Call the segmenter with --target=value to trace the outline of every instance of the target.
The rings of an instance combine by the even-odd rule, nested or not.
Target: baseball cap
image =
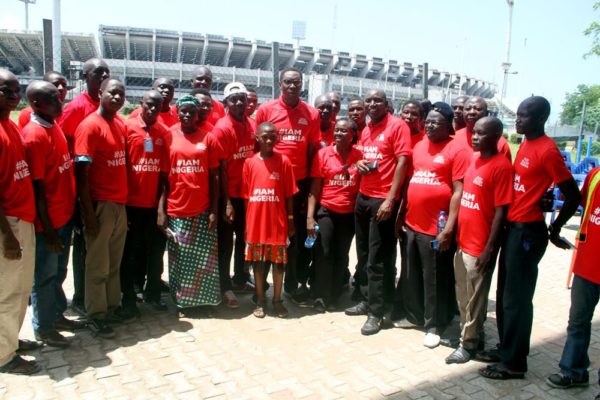
[[[247,90],[244,84],[243,84],[239,82],[232,82],[228,84],[227,84],[224,90],[224,98],[226,98],[230,96],[231,95],[239,93],[247,94]]]

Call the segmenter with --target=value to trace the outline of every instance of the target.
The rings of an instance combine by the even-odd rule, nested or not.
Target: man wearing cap
[[[245,247],[245,206],[242,194],[242,171],[245,160],[253,155],[256,141],[253,125],[246,115],[247,103],[247,88],[240,82],[231,82],[225,88],[224,93],[227,112],[225,116],[218,121],[212,132],[221,147],[220,172],[221,194],[220,215],[218,219],[219,265],[220,283],[225,305],[231,308],[236,308],[240,305],[233,291],[239,291],[254,292],[254,286],[249,281],[250,275],[245,269],[244,257]],[[233,287],[230,275],[230,261],[234,253],[234,266]]]
[[[432,349],[440,344],[440,333],[451,320],[456,308],[453,293],[454,284],[453,269],[453,257],[455,250],[454,236],[462,192],[464,175],[469,164],[470,153],[450,136],[453,131],[452,123],[453,113],[449,105],[442,102],[436,102],[425,120],[426,136],[414,146],[412,160],[413,174],[408,184],[406,199],[407,208],[404,220],[399,222],[404,225],[405,238],[401,243],[406,259],[406,268],[402,268],[399,287],[402,301],[397,303],[404,310],[394,310],[393,315],[405,315],[404,319],[394,321],[394,326],[402,328],[421,326],[426,329],[423,345]],[[444,228],[438,224],[439,220],[448,218]]]

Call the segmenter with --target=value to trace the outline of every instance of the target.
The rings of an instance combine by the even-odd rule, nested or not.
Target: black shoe
[[[160,298],[156,300],[145,300],[145,303],[152,307],[155,311],[166,311],[167,309],[167,304]]]
[[[453,351],[445,360],[446,364],[462,364],[467,362],[474,358],[475,352],[471,350],[464,349],[462,346]]]
[[[294,295],[292,297],[292,302],[298,306],[303,307],[310,307],[309,300],[309,291],[306,285],[301,285],[296,291]]]
[[[70,341],[56,330],[51,331],[44,333],[35,333],[36,340],[43,342],[45,345],[53,347],[66,348],[70,346]]]
[[[366,335],[372,335],[377,333],[380,331],[382,323],[382,319],[377,317],[373,315],[369,315],[366,322],[364,324],[361,329],[361,334]]]
[[[39,341],[36,341],[24,339],[19,339],[18,342],[18,347],[17,351],[20,352],[24,352],[36,350],[42,347],[43,343]]]
[[[83,317],[86,317],[87,314],[86,311],[84,304],[79,302],[72,302],[70,306],[73,311],[77,314]]]
[[[579,380],[575,380],[575,379],[565,375],[563,373],[551,374],[546,380],[546,383],[550,386],[556,388],[565,389],[575,387],[583,387],[589,385],[589,377]]]
[[[114,330],[107,324],[105,320],[93,319],[88,323],[88,327],[94,335],[103,338],[114,338],[115,334]]]
[[[87,321],[83,320],[74,320],[68,319],[63,316],[57,320],[53,324],[54,328],[59,331],[73,331],[87,327]]]
[[[350,316],[354,316],[367,315],[368,313],[368,307],[366,301],[362,301],[360,302],[354,306],[350,307],[345,310],[345,314]]]
[[[132,311],[132,307],[122,308],[124,307],[119,307],[111,314],[106,318],[106,322],[110,324],[120,324],[130,322],[136,318],[136,314]],[[138,312],[136,306],[136,311]]]
[[[450,348],[459,349],[460,343],[460,339],[452,338],[441,338],[440,341],[440,345],[446,347]]]
[[[170,292],[170,288],[168,283],[162,280],[161,279],[160,286],[160,291],[164,293],[168,293]]]
[[[326,311],[326,306],[324,300],[321,298],[317,298],[313,303],[313,307],[316,312],[321,313],[325,313]]]

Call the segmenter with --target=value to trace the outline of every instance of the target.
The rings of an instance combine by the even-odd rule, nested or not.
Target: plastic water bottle
[[[319,231],[319,227],[316,223],[314,227],[315,234],[314,236],[310,236],[310,235],[307,236],[305,241],[304,246],[309,249],[313,247],[318,235]]]
[[[437,221],[437,234],[439,234],[445,229],[447,222],[447,216],[445,212],[446,211],[440,211]],[[438,248],[439,244],[437,239],[432,240],[432,246],[431,246],[434,250],[438,250]]]

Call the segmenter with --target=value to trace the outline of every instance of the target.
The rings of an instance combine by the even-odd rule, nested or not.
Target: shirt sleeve
[[[219,159],[228,159],[232,156],[233,152],[231,144],[231,139],[227,131],[223,129],[219,124],[213,128],[212,133],[215,139],[215,142],[219,149]]]
[[[32,180],[42,180],[45,176],[45,160],[47,159],[49,144],[46,136],[38,134],[40,133],[36,126],[28,126],[23,130],[24,138],[24,144],[26,159],[29,167]]]
[[[510,204],[513,200],[513,188],[514,174],[512,166],[508,163],[507,165],[501,166],[497,169],[496,174],[494,181],[494,207],[496,207]]]
[[[215,137],[212,133],[208,133],[206,139],[208,154],[208,164],[209,168],[219,168],[219,161],[222,157],[221,149]]]
[[[262,123],[267,121],[266,117],[267,118],[265,110],[265,105],[260,105],[262,106],[259,106],[256,112],[256,118],[255,116],[256,125],[256,129],[258,129],[258,126]]]
[[[512,163],[512,156],[510,146],[507,140],[502,136],[501,136],[499,140],[498,145],[500,148],[498,149],[500,153],[504,154],[507,157],[508,161]]]
[[[406,156],[410,156],[412,152],[411,139],[410,129],[406,123],[402,119],[397,119],[397,124],[393,127],[392,137],[394,153],[395,157]]]
[[[318,111],[315,109],[311,108],[310,111],[311,116],[310,121],[309,131],[307,136],[307,140],[309,144],[314,144],[318,145],[321,141],[320,121]]]
[[[298,192],[298,188],[297,188],[292,165],[287,157],[283,156],[282,159],[283,169],[282,167],[284,177],[285,187],[285,197],[286,199],[291,197]]]
[[[84,120],[77,128],[75,134],[75,162],[92,162],[93,160],[97,139],[97,128],[94,124]]]
[[[459,145],[453,159],[452,168],[452,181],[457,181],[463,179],[470,163],[471,156],[471,152]]]
[[[242,198],[247,199],[248,199],[248,192],[249,188],[248,187],[250,180],[250,175],[249,171],[250,167],[250,162],[251,158],[247,158],[249,159],[246,159],[243,166],[242,175],[243,178],[242,183],[241,194]]]
[[[324,176],[322,169],[323,169],[323,150],[325,149],[321,149],[313,159],[310,176],[312,178],[323,178]]]
[[[79,125],[82,121],[81,116],[83,111],[77,107],[76,108],[77,104],[73,101],[64,106],[61,117],[57,121],[66,136],[74,136]]]
[[[18,119],[18,127],[22,129],[24,129],[30,121],[31,117],[31,109],[28,107],[22,110],[19,114]]]
[[[572,178],[572,174],[567,167],[564,160],[559,151],[557,147],[552,142],[552,147],[549,146],[548,150],[544,152],[542,160],[543,167],[552,179],[555,184],[561,183],[571,178]]]

